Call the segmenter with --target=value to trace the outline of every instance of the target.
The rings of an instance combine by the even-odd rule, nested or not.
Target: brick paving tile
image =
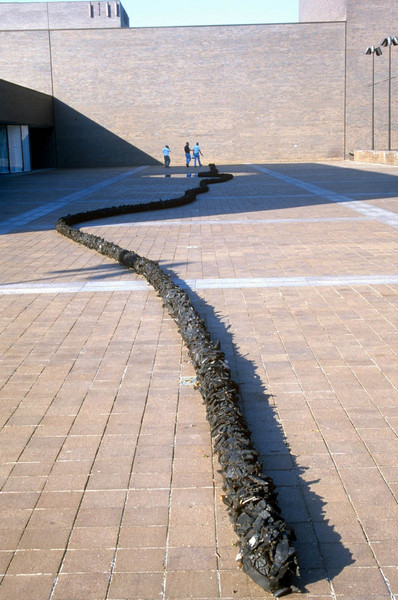
[[[120,598],[127,600],[151,600],[156,597],[161,593],[163,578],[163,573],[151,572],[153,573],[114,573],[107,597],[111,600],[120,600]]]
[[[114,549],[100,548],[90,549],[86,548],[82,550],[76,549],[68,549],[63,557],[62,566],[62,573],[64,574],[81,572],[79,573],[105,573],[109,572],[114,556]]]
[[[164,547],[154,548],[123,548],[119,547],[117,551],[114,570],[115,572],[126,573],[141,573],[145,572],[149,573],[156,572],[163,573],[165,557]],[[184,554],[185,556],[186,549],[184,549]]]
[[[68,544],[68,548],[74,549],[97,548],[115,548],[118,537],[118,526],[105,526],[89,527],[75,527],[72,532]]]
[[[118,541],[120,547],[125,548],[157,548],[165,546],[167,534],[167,527],[163,525],[150,525],[146,523],[145,525],[139,526],[122,525]]]
[[[169,508],[165,506],[150,507],[144,506],[142,507],[126,507],[123,517],[123,526],[134,527],[157,526],[167,526],[169,514]]]
[[[99,598],[104,598],[107,592],[109,576],[108,573],[71,573],[65,574],[61,573],[58,577],[53,593],[51,597],[55,600],[68,600],[72,598],[83,598],[87,600],[96,600]]]
[[[153,291],[137,275],[53,232],[58,216],[104,206],[179,196],[196,183],[175,166],[166,180],[162,167],[147,167],[118,180],[128,169],[46,171],[2,178],[0,185],[8,202],[0,221],[0,353],[0,600],[95,600],[164,599],[248,600],[269,596],[236,566],[236,537],[223,503],[220,468],[213,454],[204,405],[193,386],[194,370],[174,323]],[[215,339],[219,339],[241,391],[242,406],[265,470],[275,481],[283,517],[295,528],[301,571],[300,586],[313,599],[386,600],[398,595],[397,426],[398,421],[396,228],[390,217],[397,214],[396,167],[333,162],[308,165],[292,164],[222,166],[222,170],[234,173],[233,181],[214,186],[193,205],[83,224],[85,229],[157,261],[188,286],[190,296]],[[34,220],[23,220],[29,210],[45,205],[49,212]],[[66,194],[84,190],[82,199],[62,202]],[[8,230],[7,219],[18,216],[21,223]],[[317,186],[312,194],[305,187],[307,182]],[[90,189],[101,181],[107,185],[98,190]],[[373,206],[388,212],[370,213]]]
[[[52,574],[57,572],[63,556],[64,552],[63,550],[22,550],[17,552],[16,552],[8,568],[8,573],[18,575],[32,575],[41,573],[48,574]]]
[[[9,600],[12,598],[28,598],[32,600],[40,600],[50,597],[53,586],[55,574],[41,574],[27,575],[6,575],[4,576],[0,590],[0,600]]]
[[[200,547],[196,546],[190,547],[169,547],[168,550],[166,568],[170,571],[208,571],[212,571],[213,572],[217,570],[217,557],[212,547]]]
[[[166,575],[165,598],[170,600],[174,599],[189,598],[215,598],[218,594],[218,586],[217,571],[212,571],[208,570],[202,571],[197,571],[193,570],[187,571],[173,571],[169,570]]]

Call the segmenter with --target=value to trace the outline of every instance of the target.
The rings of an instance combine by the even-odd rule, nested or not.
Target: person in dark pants
[[[186,142],[186,146],[185,144],[184,150],[186,161],[186,167],[189,167],[190,162],[192,157],[191,156],[191,150],[189,146],[189,142]]]
[[[165,145],[165,146],[162,151],[164,158],[165,168],[169,168],[170,164],[170,153],[171,151],[168,145]]]

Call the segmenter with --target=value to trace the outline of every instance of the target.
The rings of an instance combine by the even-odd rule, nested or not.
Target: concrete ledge
[[[354,161],[370,163],[385,164],[394,165],[398,165],[398,151],[378,150],[357,150],[352,153],[352,157]]]

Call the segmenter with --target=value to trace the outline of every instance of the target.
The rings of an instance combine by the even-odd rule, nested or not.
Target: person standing
[[[200,156],[203,156],[199,144],[199,142],[197,142],[193,148],[193,152],[194,164],[195,168],[197,160],[200,167],[201,165]]]
[[[186,146],[185,144],[184,150],[186,161],[186,167],[189,167],[189,164],[192,158],[191,155],[191,150],[189,146],[189,142],[186,142]]]
[[[168,145],[165,145],[165,146],[162,151],[164,158],[165,168],[169,168],[170,164],[170,153],[171,151]]]

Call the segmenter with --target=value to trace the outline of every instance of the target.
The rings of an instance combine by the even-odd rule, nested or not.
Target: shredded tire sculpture
[[[82,232],[74,227],[77,223],[124,214],[181,206],[194,201],[198,195],[207,192],[209,185],[233,179],[231,174],[220,173],[212,163],[209,172],[198,173],[203,179],[198,187],[189,190],[180,198],[135,205],[126,205],[95,210],[62,217],[57,221],[56,230],[61,234],[116,261],[144,277],[160,296],[170,315],[175,321],[193,362],[197,378],[197,385],[205,404],[215,452],[217,453],[222,470],[224,495],[223,499],[238,537],[240,549],[237,559],[246,574],[265,590],[278,597],[293,591],[299,591],[291,582],[291,577],[299,575],[297,555],[293,544],[295,537],[293,530],[283,521],[277,502],[277,496],[272,479],[263,475],[261,462],[251,440],[250,432],[239,406],[239,386],[232,380],[229,368],[219,343],[212,341],[204,322],[194,308],[187,293],[176,285],[156,262],[124,249],[97,236]]]

